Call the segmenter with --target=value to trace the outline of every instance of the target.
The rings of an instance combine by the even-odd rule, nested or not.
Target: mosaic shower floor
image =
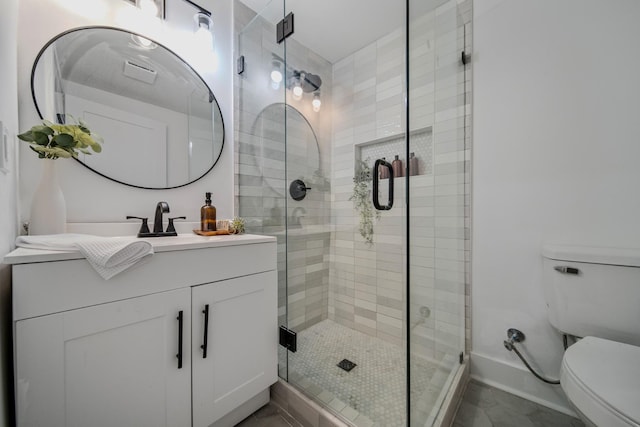
[[[400,347],[340,325],[330,320],[324,320],[298,333],[298,352],[289,354],[289,382],[358,427],[402,427],[406,425],[405,403],[405,367],[406,361],[404,349]],[[412,358],[412,375],[411,394],[415,407],[411,417],[426,420],[434,415],[430,411],[436,404],[449,374],[449,370],[436,363],[419,358]],[[355,363],[356,367],[348,373],[336,365],[345,358]]]

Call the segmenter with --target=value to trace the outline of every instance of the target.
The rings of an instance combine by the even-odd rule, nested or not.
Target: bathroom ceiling
[[[286,9],[287,13],[291,11],[295,14],[295,39],[332,63],[336,62],[379,38],[404,25],[405,19],[405,0],[286,0]],[[282,9],[273,5],[268,6],[273,0],[240,0],[254,11],[263,12],[264,17],[271,22],[276,23],[282,18]]]

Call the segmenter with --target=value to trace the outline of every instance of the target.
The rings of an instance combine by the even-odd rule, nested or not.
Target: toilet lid
[[[640,347],[630,345],[594,337],[586,337],[568,348],[564,355],[561,376],[561,384],[568,397],[577,408],[598,425],[633,425],[640,425]]]

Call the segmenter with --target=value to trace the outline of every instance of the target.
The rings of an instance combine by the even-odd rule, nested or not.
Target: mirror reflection
[[[42,49],[34,65],[32,77],[32,91],[37,110],[42,118],[62,124],[68,116],[86,121],[92,130],[104,137],[103,151],[98,155],[79,157],[79,161],[92,170],[110,179],[135,187],[155,189],[174,188],[188,184],[202,177],[215,165],[222,151],[224,140],[224,129],[221,111],[213,94],[201,77],[185,62],[170,50],[153,41],[120,29],[104,27],[86,27],[63,33],[52,40]]]

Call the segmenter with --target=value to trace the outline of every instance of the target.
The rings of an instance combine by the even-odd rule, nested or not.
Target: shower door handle
[[[392,164],[383,159],[376,159],[373,170],[373,188],[372,193],[373,203],[374,207],[378,210],[389,210],[393,207],[394,191],[394,176]],[[380,166],[388,168],[389,179],[388,177],[389,184],[388,199],[387,205],[381,205],[379,201],[379,175],[378,171]]]

